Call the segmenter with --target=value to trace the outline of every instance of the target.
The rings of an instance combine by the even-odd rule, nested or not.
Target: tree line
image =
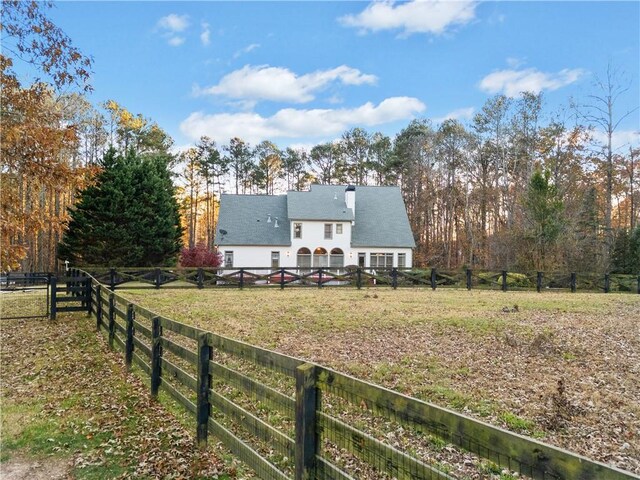
[[[214,242],[220,193],[274,194],[308,188],[310,184],[397,185],[401,190],[416,243],[415,264],[452,269],[458,267],[588,271],[640,272],[640,202],[637,147],[615,148],[614,139],[621,121],[636,110],[622,108],[616,101],[629,86],[620,72],[610,66],[581,105],[577,102],[566,112],[545,112],[542,95],[526,92],[516,99],[500,95],[489,98],[473,118],[465,123],[452,119],[436,123],[426,119],[415,119],[393,137],[359,128],[348,129],[338,139],[308,148],[280,148],[268,139],[253,146],[238,136],[221,145],[205,137],[181,154],[170,154],[173,140],[157,123],[141,114],[134,114],[112,99],[94,107],[87,99],[92,60],[78,51],[64,33],[49,21],[43,12],[48,3],[12,1],[2,2],[3,52],[0,56],[2,133],[0,169],[1,237],[0,269],[53,270],[61,256],[72,254],[63,238],[75,214],[81,221],[82,201],[105,177],[133,179],[146,161],[158,175],[154,183],[179,202],[180,240],[172,229],[169,253],[175,257],[179,244],[211,250]],[[19,59],[35,65],[43,75],[30,85],[21,85],[12,64]],[[133,201],[148,194],[123,184],[111,193],[136,191]],[[168,263],[151,255],[130,261]],[[163,212],[174,212],[170,201]]]
[[[489,99],[467,125],[453,118],[436,124],[427,119],[415,119],[393,137],[356,128],[345,131],[339,139],[305,149],[281,148],[266,140],[254,146],[237,137],[220,146],[206,136],[180,155],[188,241],[191,246],[202,240],[211,246],[215,229],[215,210],[220,193],[270,194],[307,189],[311,183],[371,185],[394,185],[400,187],[416,242],[415,263],[451,269],[463,267],[539,270],[559,269],[586,272],[615,271],[634,272],[640,270],[638,149],[628,146],[615,150],[613,142],[617,124],[628,112],[616,117],[614,99],[604,95],[591,97],[612,113],[600,119],[594,106],[577,106],[564,115],[544,112],[542,95],[524,91],[516,100],[499,94]],[[609,71],[605,91],[618,88],[619,73]],[[605,143],[595,142],[593,122],[605,129]]]

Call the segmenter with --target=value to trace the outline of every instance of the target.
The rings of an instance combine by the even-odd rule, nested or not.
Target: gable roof
[[[355,213],[345,205],[345,193],[346,185],[312,185],[310,191],[298,192],[289,192],[285,195],[272,196],[262,195],[228,195],[224,193],[221,197],[219,223],[215,241],[220,245],[291,245],[291,220],[324,221],[353,221],[351,247],[391,247],[414,248],[415,243],[399,187],[355,186]],[[279,228],[274,228],[275,217],[278,217]],[[268,213],[272,218],[272,223],[267,223]],[[224,235],[220,235],[220,230],[226,231]]]
[[[415,248],[415,243],[402,196],[399,187],[357,186],[355,192],[355,223],[352,230],[352,238],[351,243],[352,247],[400,247]]]
[[[291,220],[311,220],[342,221],[350,221],[354,220],[354,215],[352,209],[347,208],[345,201],[345,186],[323,185],[317,185],[313,184],[309,191],[289,191],[287,194],[287,203],[288,215]]]
[[[233,195],[221,194],[218,228],[216,235],[216,240],[219,245],[271,245],[286,246],[291,245],[290,223],[287,217],[287,200],[285,195],[272,196],[262,195]],[[270,214],[272,222],[267,222]],[[277,218],[278,228],[275,227]]]

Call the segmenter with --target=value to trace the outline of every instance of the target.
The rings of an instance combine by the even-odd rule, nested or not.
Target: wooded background
[[[618,105],[617,96],[630,88],[624,70],[608,64],[594,80],[592,93],[581,99],[567,99],[570,106],[561,111],[546,111],[542,95],[524,91],[517,99],[499,95],[490,98],[470,122],[413,120],[393,138],[357,127],[344,132],[341,138],[306,149],[281,148],[268,139],[254,146],[242,140],[242,132],[222,146],[203,136],[194,147],[179,153],[172,152],[172,139],[157,123],[141,114],[132,113],[112,99],[94,106],[86,98],[92,61],[73,47],[70,39],[44,16],[46,3],[5,1],[2,9],[3,52],[0,58],[2,95],[1,190],[1,270],[17,269],[37,271],[52,270],[57,266],[58,244],[69,220],[68,209],[74,206],[79,190],[89,186],[101,169],[99,161],[111,145],[120,153],[169,155],[184,228],[183,244],[192,248],[201,242],[212,249],[220,193],[274,194],[309,188],[310,183],[400,186],[416,241],[415,264],[449,268],[461,267],[638,273],[640,265],[638,144],[614,145],[616,130],[621,120],[637,111],[636,105]],[[22,85],[13,69],[15,60],[35,64],[43,76],[30,85]]]

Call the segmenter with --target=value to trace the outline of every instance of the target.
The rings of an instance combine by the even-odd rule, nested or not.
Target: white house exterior
[[[230,268],[268,267],[275,268],[313,268],[324,267],[339,270],[351,265],[369,268],[412,267],[412,250],[415,244],[400,191],[397,187],[342,186],[312,185],[308,192],[289,192],[284,195],[222,195],[216,241],[219,250],[224,256],[224,266]]]

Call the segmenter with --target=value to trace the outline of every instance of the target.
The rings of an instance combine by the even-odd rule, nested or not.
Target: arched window
[[[335,269],[343,268],[344,264],[344,254],[342,250],[338,248],[333,248],[330,253],[329,264],[330,268],[337,268]]]
[[[321,247],[319,247],[314,250],[313,255],[313,268],[326,268],[328,265],[328,255],[327,250]]]
[[[302,247],[297,252],[297,268],[311,268],[311,252],[308,248]]]

